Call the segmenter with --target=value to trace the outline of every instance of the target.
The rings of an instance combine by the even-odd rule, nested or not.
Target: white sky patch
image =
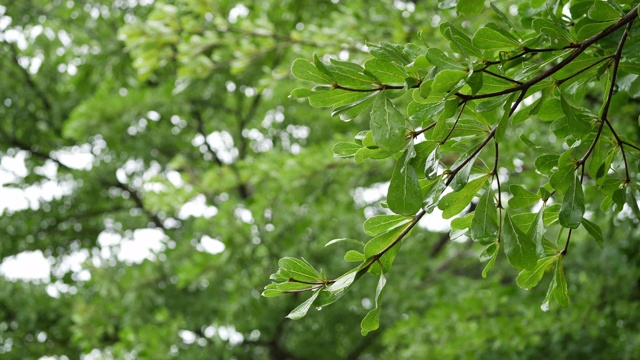
[[[205,140],[209,145],[215,152],[218,158],[223,162],[230,165],[239,154],[238,149],[234,147],[233,137],[226,131],[220,132],[216,131],[208,135]],[[200,146],[200,151],[204,153],[208,151],[208,150],[204,144]]]
[[[352,196],[354,200],[358,206],[365,206],[383,200],[386,196],[389,185],[389,182],[382,183],[378,183],[374,184],[369,187],[359,187],[352,191]]]
[[[183,220],[189,217],[203,217],[208,219],[214,216],[218,213],[218,209],[214,206],[208,206],[206,203],[206,198],[203,194],[199,194],[181,207],[178,213],[178,218]]]
[[[129,263],[139,263],[146,259],[153,260],[157,259],[156,258],[155,254],[164,251],[166,237],[162,230],[158,229],[138,229],[133,232],[133,239],[122,239],[119,245],[120,248],[117,254],[117,258],[121,261]]]
[[[26,167],[24,161],[28,153],[24,151],[19,151],[13,156],[4,155],[0,160],[0,182],[5,183],[10,181],[3,181],[6,177],[5,173],[21,178],[27,176],[28,172]]]
[[[169,182],[175,187],[177,188],[181,188],[184,186],[184,182],[179,172],[172,170],[166,172],[166,177]]]
[[[228,20],[231,23],[236,23],[238,20],[238,18],[243,18],[249,15],[249,10],[245,5],[241,4],[237,4],[236,6],[231,9],[229,13]]]
[[[37,250],[38,251],[23,252],[16,255],[5,258],[3,262],[0,265],[0,274],[11,280],[21,280],[34,281],[36,280],[48,282],[50,279],[51,266],[49,260],[46,259],[41,251]]]
[[[42,182],[36,185],[30,186],[23,190],[18,188],[12,188],[3,186],[0,190],[0,198],[5,199],[0,204],[0,214],[6,210],[13,211],[17,211],[24,210],[29,208],[34,209],[38,209],[41,202],[49,202],[71,193],[73,186],[72,182],[61,182],[52,180]]]
[[[191,331],[187,330],[180,330],[179,332],[179,336],[180,336],[184,344],[189,345],[195,342],[197,337],[195,333]]]
[[[252,224],[254,221],[251,211],[243,207],[238,207],[234,210],[234,214],[236,218],[247,224]]]
[[[219,254],[225,250],[225,246],[220,240],[212,238],[205,234],[200,240],[199,244],[195,247],[199,251],[207,252],[211,254]]]
[[[56,298],[60,297],[60,294],[65,293],[75,294],[77,292],[77,288],[64,283],[59,280],[55,282],[50,284],[46,286],[46,291],[48,295],[54,298]]]
[[[86,249],[81,249],[83,250],[76,251],[68,255],[64,256],[60,264],[52,269],[52,273],[57,277],[61,277],[68,272],[73,272],[75,280],[84,281],[89,281],[91,277],[89,271],[83,268],[83,263],[89,259],[90,255],[89,251]]]
[[[442,212],[439,208],[435,208],[432,213],[426,215],[422,218],[418,224],[419,227],[424,228],[432,232],[446,232],[450,230],[450,224],[452,219],[442,219]]]
[[[52,152],[52,157],[57,159],[66,166],[78,170],[90,170],[95,157],[92,153],[92,148],[90,144],[85,144]]]

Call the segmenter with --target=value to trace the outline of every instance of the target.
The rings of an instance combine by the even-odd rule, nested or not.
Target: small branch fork
[[[610,107],[614,92],[618,71],[623,49],[633,22],[633,18],[628,24],[618,44],[616,51],[612,57],[613,61],[613,68],[611,74],[611,78],[599,122],[600,122],[599,128],[593,141],[588,149],[581,159],[576,164],[576,168],[581,167],[580,183],[583,183],[586,165],[586,162],[592,153],[600,138],[605,124],[606,123],[610,129],[620,148],[623,157],[625,169],[625,184],[630,182],[628,166],[623,143],[613,128],[608,117]],[[570,243],[572,232],[570,228],[564,248],[561,253],[563,257],[566,255]]]

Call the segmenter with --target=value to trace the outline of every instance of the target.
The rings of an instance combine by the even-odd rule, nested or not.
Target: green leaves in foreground
[[[370,125],[374,141],[382,150],[396,151],[400,149],[404,146],[404,140],[407,134],[404,116],[395,107],[392,102],[388,99],[384,93],[380,93],[375,100],[371,112],[371,120]]]
[[[416,213],[422,207],[422,195],[416,171],[412,165],[406,161],[407,151],[398,161],[394,169],[390,183],[387,197],[387,201],[390,210],[397,214],[406,215],[411,215]]]
[[[360,262],[358,266],[350,270],[335,280],[327,280],[323,273],[318,271],[305,260],[289,257],[282,258],[278,263],[279,267],[278,271],[270,276],[272,283],[266,286],[262,294],[266,297],[273,297],[290,293],[312,292],[312,296],[295,308],[287,317],[296,320],[304,317],[310,308],[315,305],[319,309],[336,301],[344,295],[358,278],[367,271],[381,278],[376,293],[375,308],[368,313],[362,323],[362,331],[363,335],[378,328],[379,324],[380,304],[380,295],[386,281],[384,274],[389,271],[400,246],[400,241],[416,218],[398,215],[381,215],[372,217],[365,222],[364,227],[365,232],[374,237],[365,244],[355,239],[342,238],[329,241],[326,246],[339,243],[352,244],[361,248],[361,252],[354,250],[349,250],[344,257],[347,262]]]
[[[581,183],[578,177],[575,176],[564,196],[562,206],[559,215],[559,221],[560,225],[567,228],[576,229],[581,223],[585,211],[584,196]]]
[[[370,332],[379,328],[380,308],[380,299],[382,291],[386,283],[386,279],[384,275],[385,274],[381,274],[379,280],[376,290],[375,303],[375,307],[367,313],[361,323],[361,332],[364,337]]]
[[[562,264],[563,255],[559,253],[552,256],[548,256],[538,260],[536,265],[531,269],[522,270],[516,279],[517,286],[528,290],[538,285],[545,273],[551,269],[555,265],[554,275],[551,281],[541,308],[544,311],[549,311],[551,299],[554,298],[559,305],[564,307],[568,305],[570,301],[568,292],[568,288],[565,276],[563,271]]]
[[[609,91],[599,116],[590,109],[569,102],[579,102],[587,90],[600,82],[609,82],[608,89],[618,88],[631,94],[634,80],[626,72],[624,64],[636,59],[635,50],[622,52],[625,41],[636,41],[629,25],[636,13],[625,14],[607,2],[578,1],[569,8],[574,29],[570,31],[541,8],[544,2],[536,0],[529,30],[517,29],[495,4],[490,4],[501,23],[487,23],[470,37],[446,21],[439,26],[442,36],[450,42],[448,51],[429,46],[382,44],[369,46],[373,58],[359,64],[333,60],[325,65],[315,57],[313,62],[297,61],[292,69],[293,76],[318,83],[313,89],[294,91],[299,97],[307,96],[313,107],[330,106],[345,119],[371,105],[369,129],[361,129],[353,143],[340,142],[333,147],[335,157],[362,160],[394,157],[396,161],[388,187],[386,206],[393,214],[372,217],[364,223],[364,232],[372,238],[360,249],[346,251],[345,260],[361,264],[333,282],[307,267],[269,287],[268,295],[309,290],[314,295],[295,310],[291,317],[302,316],[313,303],[326,304],[345,292],[357,278],[368,273],[379,277],[374,307],[362,321],[362,335],[379,328],[380,296],[389,270],[405,236],[423,215],[438,207],[444,220],[452,218],[450,240],[461,241],[470,238],[484,247],[479,259],[486,264],[481,276],[486,276],[503,249],[509,264],[520,272],[515,282],[525,290],[537,286],[547,272],[554,271],[542,308],[547,311],[552,297],[563,307],[569,304],[568,289],[562,266],[573,232],[569,230],[563,251],[544,235],[548,233],[561,236],[565,229],[577,229],[581,224],[601,247],[604,238],[598,225],[584,218],[586,208],[583,181],[605,195],[600,210],[620,212],[625,203],[639,220],[637,177],[637,165],[629,162],[639,148],[621,139],[607,115],[616,91]],[[459,16],[472,17],[483,11],[485,2],[478,0],[454,1]],[[530,161],[516,166],[515,174],[501,162],[500,155],[507,153]],[[618,33],[625,32],[615,47],[613,23]],[[504,190],[510,184],[507,209]],[[292,274],[292,270],[281,266],[282,274]],[[621,77],[611,72],[613,62]],[[486,150],[492,140],[496,151]],[[349,241],[340,238],[329,244]],[[548,123],[531,125],[535,120]],[[619,178],[623,168],[626,178]],[[532,103],[525,102],[536,94]],[[460,216],[469,207],[471,212]]]
[[[472,239],[481,243],[489,243],[493,242],[497,239],[499,230],[498,219],[498,212],[493,197],[493,192],[490,186],[480,198],[476,207],[475,214],[471,222],[470,230]]]
[[[485,175],[469,182],[460,190],[456,192],[452,192],[442,197],[438,205],[439,209],[443,210],[443,218],[448,219],[464,210],[471,202],[474,197],[484,185],[489,176],[490,175]]]
[[[508,213],[505,213],[503,224],[501,240],[504,246],[505,253],[510,264],[517,270],[530,269],[536,266],[537,258],[536,245],[528,235],[515,225],[511,217]]]

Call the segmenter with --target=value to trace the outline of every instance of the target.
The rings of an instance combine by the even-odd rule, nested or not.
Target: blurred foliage
[[[449,241],[448,234],[429,231],[431,218],[413,231],[398,255],[385,290],[379,330],[362,338],[358,323],[373,305],[376,279],[366,277],[337,304],[295,322],[284,318],[305,297],[295,296],[267,299],[260,297],[267,275],[275,271],[279,257],[304,257],[333,277],[350,268],[337,253],[348,248],[342,242],[325,249],[324,244],[337,237],[364,238],[363,219],[387,212],[380,204],[394,161],[356,162],[333,157],[331,148],[370,126],[367,114],[346,123],[287,95],[302,84],[289,73],[296,58],[333,58],[361,63],[370,57],[365,43],[412,43],[442,48],[448,43],[437,28],[447,20],[471,33],[488,21],[501,21],[489,7],[456,13],[455,2],[318,1],[118,0],[59,1],[29,0],[0,5],[0,152],[4,160],[25,155],[26,174],[18,174],[2,187],[29,190],[42,187],[42,196],[23,210],[5,210],[0,219],[0,259],[39,250],[53,264],[50,282],[0,279],[0,354],[3,359],[75,358],[102,359],[325,359],[450,358],[633,358],[639,351],[640,235],[635,217],[605,214],[597,207],[589,207],[604,233],[604,251],[581,229],[576,231],[565,265],[572,305],[545,313],[539,310],[543,287],[524,292],[515,285],[516,272],[502,262],[482,281],[481,249],[467,241]],[[612,118],[629,140],[639,143],[637,81],[629,77],[613,100]],[[110,237],[153,241],[146,228],[162,232],[161,247],[139,263],[115,255],[130,248],[105,241]],[[504,166],[533,169],[533,158],[515,136],[505,140],[503,152],[523,160]],[[512,21],[527,21],[535,9],[497,1]],[[586,88],[579,96],[596,108],[602,96],[600,88]],[[513,173],[509,183],[540,186],[526,171]],[[545,138],[550,130],[528,121],[522,130]],[[82,270],[65,268],[71,255],[85,254]],[[223,243],[224,251],[212,254],[206,246]],[[189,214],[187,203],[209,209]],[[635,25],[630,37],[640,36]]]

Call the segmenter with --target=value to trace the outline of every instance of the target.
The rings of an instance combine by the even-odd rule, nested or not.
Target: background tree
[[[260,297],[266,278],[281,257],[304,257],[333,276],[350,268],[335,251],[349,249],[346,242],[324,249],[325,242],[336,237],[367,239],[361,221],[388,211],[381,206],[396,160],[356,162],[332,157],[331,148],[337,143],[347,143],[359,131],[369,129],[368,99],[353,122],[342,122],[287,96],[294,88],[306,85],[289,75],[295,58],[337,59],[363,64],[375,46],[366,44],[416,42],[415,53],[428,54],[424,42],[454,59],[452,71],[461,65],[438,26],[449,20],[470,37],[490,19],[505,30],[502,16],[488,7],[406,2],[316,2],[306,7],[295,1],[243,2],[180,0],[163,2],[45,1],[16,2],[2,7],[0,139],[3,159],[24,158],[26,171],[2,186],[44,194],[23,209],[5,210],[0,220],[3,235],[0,250],[3,259],[25,252],[40,251],[52,262],[51,282],[0,281],[0,350],[7,359],[92,356],[96,358],[249,358],[253,359],[461,357],[493,358],[514,353],[520,357],[577,355],[632,357],[638,346],[637,298],[639,294],[638,233],[631,200],[609,196],[620,212],[607,211],[597,190],[585,187],[587,217],[604,230],[604,251],[580,228],[572,234],[570,255],[564,263],[572,305],[543,314],[538,307],[547,289],[520,290],[514,283],[517,273],[501,258],[485,280],[480,280],[483,267],[477,260],[482,248],[452,232],[454,238],[423,219],[398,254],[385,291],[380,330],[362,338],[358,324],[376,302],[372,292],[379,280],[366,276],[336,305],[294,323],[284,317],[306,297],[298,295],[270,300]],[[567,82],[570,106],[597,113],[603,99],[609,99],[611,123],[632,147],[638,140],[637,72],[633,66],[638,26],[628,28],[624,57],[596,64]],[[510,172],[501,185],[505,194],[512,184],[536,191],[545,172],[534,162],[537,146],[549,144],[559,154],[563,144],[541,140],[553,135],[538,119],[525,119],[500,142],[500,153],[511,156],[499,164]],[[547,10],[543,1],[533,1],[518,8],[496,3],[521,34],[528,34],[533,18]],[[147,259],[138,262],[127,259],[127,240],[153,241],[150,234],[161,234],[159,246]],[[598,34],[617,19],[593,19],[588,9],[605,3],[577,1],[570,5],[591,21],[583,28]],[[629,148],[625,162],[616,151],[611,178],[624,178],[624,164],[636,180],[636,151]],[[593,57],[614,55],[625,27],[597,42]],[[613,62],[623,64],[614,96],[606,96]],[[552,27],[550,31],[571,31],[571,24],[560,19],[564,3],[551,2],[548,7],[569,30]],[[558,114],[557,102],[534,115],[544,121]],[[573,151],[584,154],[598,128],[594,128]],[[442,163],[450,166],[459,158],[452,147],[443,153]],[[85,257],[81,268],[67,269],[70,257]],[[391,99],[404,112],[411,95]],[[553,63],[552,54],[541,53],[531,60]],[[620,2],[619,17],[636,5]],[[493,165],[491,154],[482,152],[486,164]],[[535,134],[536,138],[517,138],[519,134]],[[553,33],[540,41],[559,38]],[[81,156],[91,160],[82,167]],[[489,87],[491,75],[482,78]]]

